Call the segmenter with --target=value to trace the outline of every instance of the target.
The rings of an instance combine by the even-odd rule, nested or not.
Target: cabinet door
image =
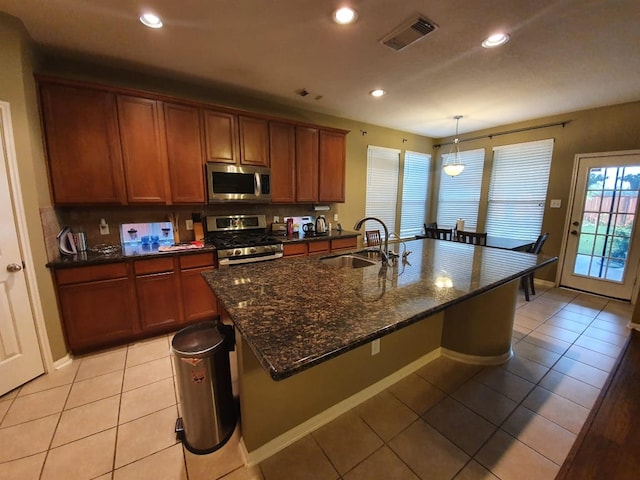
[[[355,249],[357,246],[357,237],[349,237],[347,238],[331,239],[331,251],[343,250],[346,249]]]
[[[43,123],[52,193],[53,204],[125,204],[126,199],[121,151],[118,129],[116,101],[115,96],[110,93],[75,87],[44,83],[40,85]]]
[[[139,276],[136,277],[136,288],[141,326],[143,331],[155,330],[165,330],[169,327],[181,323],[181,317],[180,313],[182,309],[178,279],[177,275],[172,271],[168,272]]]
[[[218,315],[217,298],[201,274],[201,273],[212,269],[214,267],[204,267],[191,269],[181,271],[181,280],[184,309],[184,322],[192,322],[209,319],[212,319]]]
[[[94,282],[66,285],[58,287],[59,300],[68,346],[72,353],[81,352],[121,340],[125,340],[133,334],[137,316],[135,294],[128,278],[120,278]]]
[[[318,129],[310,127],[296,126],[296,200],[299,202],[316,202],[318,199]]]
[[[302,242],[299,243],[284,244],[283,249],[283,254],[285,257],[296,256],[306,256],[308,253],[307,242]]]
[[[288,124],[270,122],[269,128],[270,140],[269,139],[270,152],[271,174],[271,199],[272,203],[293,203],[296,201],[295,192],[295,185],[296,181],[295,174],[296,170],[295,163],[295,126]]]
[[[210,110],[204,110],[204,136],[206,160],[209,161],[235,164],[238,157],[238,147],[237,120],[235,115],[227,113]]]
[[[319,159],[318,200],[321,202],[345,202],[345,175],[346,153],[346,139],[345,134],[334,132],[320,130],[319,137]]]
[[[194,107],[168,103],[163,104],[169,175],[172,203],[205,203],[205,181],[201,139],[199,110]]]
[[[267,120],[252,117],[240,116],[238,118],[240,134],[240,163],[242,164],[269,167],[269,137],[268,124]]]
[[[166,203],[168,199],[168,177],[167,172],[166,149],[164,139],[164,125],[159,112],[159,101],[129,96],[118,96],[118,115],[125,173],[128,203]]]

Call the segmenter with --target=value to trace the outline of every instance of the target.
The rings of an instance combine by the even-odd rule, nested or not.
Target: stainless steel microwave
[[[252,166],[243,166],[227,165],[208,162],[206,168],[208,195],[209,203],[224,201],[270,202],[271,198],[270,183],[270,169],[262,167]]]

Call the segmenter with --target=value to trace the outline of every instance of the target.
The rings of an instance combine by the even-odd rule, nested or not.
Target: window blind
[[[465,220],[465,229],[476,230],[484,161],[484,148],[460,152],[460,158],[465,167],[463,172],[455,177],[451,177],[441,172],[437,211],[437,223],[440,228],[453,228],[458,218]],[[443,154],[441,167],[452,154]]]
[[[380,218],[387,226],[390,232],[395,231],[400,150],[374,146],[368,146],[367,155],[367,178],[365,215]],[[376,223],[365,224],[365,229],[383,229]]]
[[[409,238],[422,233],[425,216],[428,194],[430,164],[431,156],[427,154],[409,151],[405,151],[404,158],[403,183],[401,211],[400,238]]]
[[[493,165],[491,175],[487,217],[487,234],[514,239],[534,240],[541,233],[554,141],[552,139],[495,147],[493,151]]]

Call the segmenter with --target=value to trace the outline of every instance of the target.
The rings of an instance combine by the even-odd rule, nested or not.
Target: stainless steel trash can
[[[233,433],[236,423],[236,410],[232,390],[228,343],[214,322],[202,322],[187,327],[177,332],[172,341],[172,350],[180,399],[181,415],[176,422],[176,433],[187,449],[196,454],[207,454],[223,446]]]

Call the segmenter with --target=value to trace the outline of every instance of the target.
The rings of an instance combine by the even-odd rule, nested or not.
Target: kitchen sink
[[[361,268],[376,265],[378,262],[375,260],[358,255],[351,254],[339,255],[341,256],[325,257],[320,259],[320,262],[330,265],[341,267],[350,268]]]

